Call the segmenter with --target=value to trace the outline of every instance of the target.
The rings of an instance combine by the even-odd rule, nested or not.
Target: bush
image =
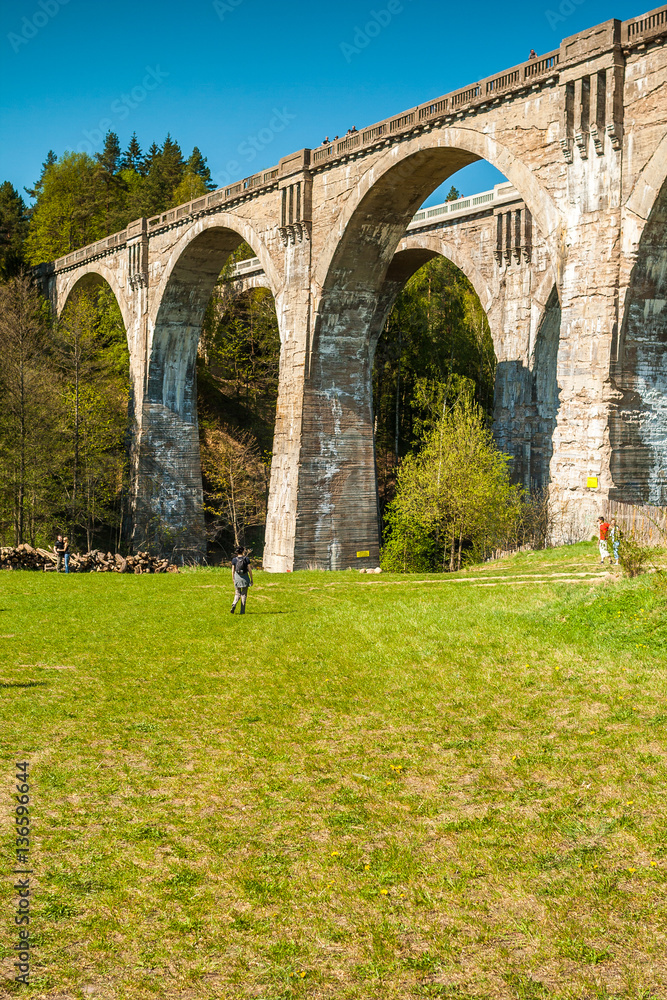
[[[621,539],[619,549],[619,562],[625,575],[632,578],[640,574],[644,569],[646,562],[650,559],[652,552],[651,548],[640,544],[637,539],[629,535],[624,535]]]
[[[396,497],[387,509],[388,538],[382,554],[382,568],[395,571],[460,570],[465,553],[479,560],[494,551],[504,539],[516,535],[516,526],[521,517],[523,490],[510,484],[509,458],[497,449],[481,408],[468,396],[462,394],[450,409],[446,410],[424,437],[421,451],[405,458],[398,472]]]

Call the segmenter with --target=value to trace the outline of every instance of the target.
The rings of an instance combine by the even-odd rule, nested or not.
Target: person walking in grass
[[[241,601],[241,607],[240,614],[243,615],[245,610],[248,588],[253,585],[253,577],[249,557],[245,555],[243,547],[238,547],[236,554],[232,560],[232,579],[235,589],[235,594],[230,614],[234,614],[237,603]]]
[[[63,536],[59,534],[54,545],[54,552],[56,556],[56,572],[60,572],[62,571],[65,548]]]
[[[600,560],[601,564],[604,564],[606,558],[609,558],[611,563],[611,557],[608,550],[608,544],[607,540],[610,527],[609,521],[608,523],[603,516],[598,517],[599,535],[599,546]]]
[[[611,518],[608,536],[609,541],[611,541],[613,550],[613,557],[616,565],[619,566],[619,551],[621,536],[620,528],[618,527],[616,519]]]
[[[69,574],[69,561],[70,557],[69,544],[69,540],[66,535],[63,539],[63,553],[65,574]]]

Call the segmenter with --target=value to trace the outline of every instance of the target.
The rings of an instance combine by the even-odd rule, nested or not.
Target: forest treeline
[[[108,133],[101,154],[49,153],[34,187],[27,191],[31,207],[8,181],[0,186],[0,345],[5,361],[0,380],[4,403],[0,425],[0,534],[4,543],[50,544],[55,531],[67,531],[77,547],[125,548],[128,543],[130,361],[118,304],[107,285],[84,285],[57,322],[30,280],[30,268],[123,228],[128,222],[195,198],[213,187],[205,158],[196,146],[187,158],[171,135],[143,153],[135,134],[123,152],[116,134]],[[486,316],[468,279],[445,258],[434,258],[410,279],[397,299],[375,351],[372,386],[380,504],[385,530],[385,562],[397,569],[456,568],[465,552],[496,545],[506,527],[487,515],[448,521],[443,511],[479,505],[484,489],[442,491],[465,454],[474,453],[505,507],[517,511],[521,497],[511,488],[509,463],[496,452],[489,429],[493,403],[495,355]],[[211,544],[222,554],[241,541],[261,550],[267,500],[278,384],[280,344],[273,297],[261,288],[233,298],[226,280],[233,263],[253,253],[243,244],[228,262],[209,303],[198,348],[198,402],[206,516]],[[422,496],[437,439],[439,490]],[[460,196],[453,186],[448,198]]]

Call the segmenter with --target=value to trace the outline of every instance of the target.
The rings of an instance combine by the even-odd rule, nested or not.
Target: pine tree
[[[149,216],[163,211],[172,205],[174,194],[185,174],[185,165],[180,147],[168,133],[161,150],[153,144],[147,157],[148,167],[146,190],[145,214]]]
[[[213,190],[215,186],[211,178],[210,170],[207,165],[207,158],[203,156],[199,148],[195,146],[187,163],[187,171],[202,178],[208,190]]]
[[[53,150],[49,150],[45,160],[42,164],[42,168],[40,178],[35,184],[33,188],[25,188],[26,193],[33,199],[37,198],[40,191],[42,189],[45,177],[49,169],[57,163],[57,156]]]
[[[144,176],[148,176],[151,170],[155,166],[161,155],[160,147],[154,142],[153,142],[150,147],[140,166],[140,171]]]
[[[453,185],[452,185],[447,196],[445,200],[447,202],[458,200],[461,196],[461,195],[457,188]]]
[[[118,137],[116,133],[108,131],[106,135],[102,153],[94,154],[97,161],[110,176],[116,174],[119,167],[119,163],[121,155],[121,151]]]
[[[119,167],[120,170],[129,170],[133,172],[140,172],[142,160],[142,151],[135,132],[132,135],[126,151],[122,156]]]
[[[126,188],[125,180],[118,175],[121,153],[118,137],[115,133],[108,131],[105,137],[103,152],[96,155],[100,177],[105,188],[104,201],[105,234],[107,235],[121,228],[125,221],[125,202],[124,195]]]
[[[19,273],[23,263],[23,242],[27,233],[28,220],[25,203],[8,180],[0,185],[0,279],[6,279]]]
[[[172,140],[169,133],[164,142],[162,149],[161,167],[162,179],[165,189],[170,196],[182,179],[185,171],[185,165],[180,146],[176,142]]]

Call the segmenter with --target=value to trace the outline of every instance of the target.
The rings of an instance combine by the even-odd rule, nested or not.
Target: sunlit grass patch
[[[593,545],[516,557],[447,578],[307,573],[278,577],[258,573],[244,621],[228,615],[228,571],[160,577],[60,577],[15,573],[0,578],[5,633],[1,677],[6,683],[45,680],[43,687],[4,688],[4,781],[8,803],[15,758],[32,762],[36,876],[34,996],[78,996],[89,985],[99,997],[198,996],[288,998],[522,997],[635,999],[667,994],[667,971],[660,936],[666,884],[665,809],[664,606],[650,579],[564,582],[551,573],[596,570]],[[502,574],[502,586],[473,590],[452,580]],[[3,926],[3,975],[12,976],[11,927]],[[529,587],[511,588],[529,567],[539,569]],[[3,906],[10,913],[11,885],[3,883]],[[10,825],[4,824],[3,847],[11,857]]]

